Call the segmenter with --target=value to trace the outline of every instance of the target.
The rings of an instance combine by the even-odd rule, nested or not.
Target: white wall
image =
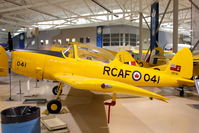
[[[72,39],[73,38],[75,38],[78,43],[83,36],[85,42],[85,38],[88,37],[90,38],[90,43],[88,43],[96,46],[96,27],[87,27],[85,28],[78,28],[66,29],[62,29],[60,33],[60,34],[57,35],[53,37],[53,40],[56,40],[61,39],[62,40],[62,44],[65,44],[66,42],[66,38],[70,38],[70,42]]]

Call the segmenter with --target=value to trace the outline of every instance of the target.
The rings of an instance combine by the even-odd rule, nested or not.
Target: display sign
[[[25,47],[25,33],[21,33],[20,35],[19,33],[19,47],[20,49],[24,49]]]
[[[157,30],[159,22],[159,4],[158,2],[154,2],[151,6],[151,24],[150,39],[151,37],[150,44],[150,48],[151,52],[155,47],[159,46],[157,45],[158,39],[158,34]]]
[[[103,42],[103,35],[102,37],[103,31],[103,26],[97,26],[96,37],[96,43],[97,47],[102,47],[102,42],[103,44],[102,40]]]
[[[151,52],[155,47],[158,47],[158,43],[157,45],[158,40],[158,36],[159,32],[157,31],[159,23],[159,2],[154,2],[151,6],[151,24],[150,39],[151,37],[150,42],[150,48]],[[159,59],[155,58],[154,57],[153,64],[157,64],[157,60]],[[159,52],[160,51],[156,51],[155,54],[158,54]]]

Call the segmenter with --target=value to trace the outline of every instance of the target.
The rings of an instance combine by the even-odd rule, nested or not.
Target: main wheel
[[[56,114],[60,112],[62,107],[62,105],[60,101],[56,99],[52,100],[47,103],[47,109],[49,113]]]
[[[59,88],[59,86],[54,86],[52,90],[53,94],[56,95],[57,95]],[[61,93],[62,95],[62,91],[61,89]]]
[[[179,94],[182,98],[184,95],[184,90],[181,90],[179,93]]]

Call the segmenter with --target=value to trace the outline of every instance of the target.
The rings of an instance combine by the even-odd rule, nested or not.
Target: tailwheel
[[[150,100],[153,100],[153,97],[149,97]]]
[[[181,90],[180,90],[179,94],[182,98],[184,95],[184,89],[183,89]]]
[[[59,90],[59,86],[54,86],[52,90],[53,94],[56,95],[57,95]],[[62,88],[60,91],[60,96],[62,93]]]
[[[60,112],[62,107],[61,101],[57,99],[56,99],[49,101],[47,104],[47,109],[49,113],[56,114]]]
[[[183,97],[184,95],[184,87],[180,87],[176,89],[179,91],[179,96]]]

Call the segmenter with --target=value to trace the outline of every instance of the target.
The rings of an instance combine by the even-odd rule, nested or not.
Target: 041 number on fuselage
[[[17,61],[16,65],[18,66],[25,67],[26,67],[26,62],[22,61]]]

